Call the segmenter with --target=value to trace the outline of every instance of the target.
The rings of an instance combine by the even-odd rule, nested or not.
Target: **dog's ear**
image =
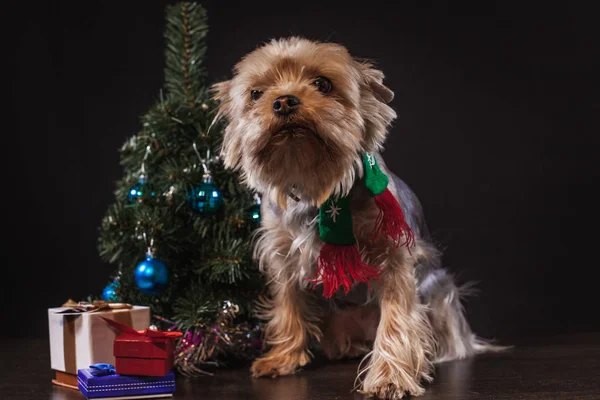
[[[385,103],[389,103],[393,100],[394,96],[394,92],[387,87],[383,83],[384,75],[382,71],[374,68],[372,64],[368,63],[359,63],[361,72],[364,80],[370,89],[376,96],[381,101]]]
[[[364,150],[368,152],[376,151],[380,151],[386,136],[388,127],[396,117],[396,113],[387,103],[391,102],[395,94],[387,87],[383,83],[384,76],[383,72],[373,67],[371,63],[357,61],[357,67],[362,79],[361,86],[361,101],[360,110],[365,121],[365,128],[363,142]]]

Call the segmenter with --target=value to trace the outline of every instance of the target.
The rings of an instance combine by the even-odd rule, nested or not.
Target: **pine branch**
[[[165,54],[166,60],[165,76],[166,84],[169,95],[186,99],[188,108],[194,108],[197,103],[197,94],[202,90],[201,85],[205,84],[206,74],[203,60],[206,52],[205,38],[208,30],[205,10],[197,4],[191,3],[180,3],[167,7],[166,15],[167,23],[165,37],[167,45]]]

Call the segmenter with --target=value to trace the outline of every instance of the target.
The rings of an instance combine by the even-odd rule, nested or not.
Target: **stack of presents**
[[[179,332],[167,332],[161,331],[150,325],[150,308],[125,304],[100,302],[91,303],[77,303],[70,301],[59,308],[49,308],[49,322],[51,366],[55,373],[54,384],[80,390],[87,399],[105,399],[156,398],[171,397],[175,391],[175,377],[172,371],[175,340],[183,334]]]

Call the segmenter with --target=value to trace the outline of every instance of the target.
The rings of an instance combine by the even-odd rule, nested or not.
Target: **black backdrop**
[[[463,280],[478,280],[480,292],[466,307],[475,330],[485,336],[503,338],[600,329],[595,279],[598,215],[593,186],[598,180],[598,145],[600,104],[598,30],[593,11],[571,3],[560,6],[512,4],[419,7],[393,6],[373,1],[355,7],[324,2],[256,2],[234,0],[207,3],[210,24],[208,68],[214,80],[228,77],[234,62],[268,38],[293,34],[344,43],[356,56],[373,58],[386,73],[388,85],[397,93],[393,105],[399,116],[390,134],[385,155],[391,168],[411,185],[420,197],[436,240],[445,250],[445,263]],[[113,197],[114,181],[121,176],[117,148],[139,128],[138,118],[155,100],[162,82],[163,2],[82,3],[83,2],[22,2],[5,17],[2,54],[10,72],[4,77],[3,95],[9,106],[2,125],[3,192],[2,321],[10,335],[47,336],[46,308],[101,292],[112,269],[100,261],[96,251],[97,226]]]

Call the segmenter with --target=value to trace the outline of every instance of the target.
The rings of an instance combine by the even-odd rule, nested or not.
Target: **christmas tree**
[[[224,170],[218,155],[223,128],[219,124],[211,125],[217,109],[210,98],[208,79],[204,60],[206,52],[207,19],[205,10],[196,3],[180,3],[166,7],[165,83],[154,106],[142,117],[140,132],[126,141],[119,152],[125,175],[117,184],[115,204],[111,205],[100,226],[99,249],[101,257],[115,267],[115,272],[102,297],[106,300],[150,306],[157,325],[186,332],[178,344],[175,365],[179,370],[192,375],[205,373],[205,367],[229,359],[249,358],[260,347],[258,329],[251,312],[252,304],[261,291],[263,283],[252,258],[251,235],[260,222],[260,200],[255,194],[242,187],[236,175]]]

